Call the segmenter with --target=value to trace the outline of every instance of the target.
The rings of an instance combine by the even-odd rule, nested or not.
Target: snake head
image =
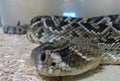
[[[67,47],[58,49],[57,47],[57,49],[52,46],[44,47],[40,46],[36,48],[32,51],[32,52],[31,56],[37,69],[40,74],[47,76],[60,76],[58,75],[64,76],[64,72],[69,72],[71,71],[71,67],[70,66],[63,62],[64,58],[67,58],[65,57],[69,56],[69,49]]]
[[[62,41],[58,41],[55,43],[42,44],[42,45],[38,47],[33,50],[31,56],[33,60],[38,72],[42,75],[49,76],[49,77],[56,76],[65,76],[81,74],[87,71],[97,67],[100,64],[102,55],[101,49],[95,44],[92,43],[86,39],[87,40],[80,41],[80,39],[76,38],[78,39],[73,39],[69,42],[65,41],[67,42],[60,40]]]

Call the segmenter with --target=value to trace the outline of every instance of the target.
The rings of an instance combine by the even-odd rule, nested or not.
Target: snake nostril
[[[57,64],[53,62],[52,64],[51,62],[51,66],[55,66]]]
[[[46,57],[46,54],[44,53],[42,54],[41,55],[41,60],[44,61],[45,61]]]

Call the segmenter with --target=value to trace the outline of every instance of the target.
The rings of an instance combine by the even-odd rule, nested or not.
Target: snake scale
[[[28,39],[29,40],[33,43],[37,43],[41,45],[32,50],[32,52],[31,56],[37,69],[40,74],[51,77],[58,76],[65,76],[81,74],[87,71],[95,68],[100,64],[120,64],[120,15],[109,15],[107,16],[101,16],[89,18],[75,18],[71,17],[55,16],[37,16],[32,19],[30,25],[24,26],[20,25],[12,27],[6,26],[3,29],[4,33],[11,34],[16,34],[20,35],[22,34],[26,34]]]

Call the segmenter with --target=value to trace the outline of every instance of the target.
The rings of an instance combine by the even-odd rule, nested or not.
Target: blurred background
[[[21,24],[29,23],[31,19],[35,16],[40,15],[56,15],[60,16],[77,17],[90,17],[116,14],[120,14],[120,0],[0,0],[0,24],[3,28],[6,25],[16,25],[19,20],[21,21]],[[30,56],[32,49],[36,47],[39,45],[31,43],[27,40],[25,35],[22,36],[12,35],[3,34],[2,29],[1,27],[0,30],[0,81],[42,81],[37,72],[34,66],[30,64],[31,62]],[[105,65],[107,66],[99,67],[95,70],[88,72],[86,74],[74,76],[72,77],[65,77],[64,81],[120,81],[120,66],[110,65]]]
[[[0,8],[1,22],[3,26],[6,25],[15,25],[20,19],[21,23],[29,23],[30,19],[34,17],[34,16],[41,15],[58,15],[62,16],[79,17],[89,17],[105,15],[115,14],[119,14],[120,12],[120,0],[0,0]]]

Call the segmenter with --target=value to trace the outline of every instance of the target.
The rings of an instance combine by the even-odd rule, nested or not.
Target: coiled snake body
[[[27,37],[31,42],[40,44],[40,46],[36,47],[32,52],[31,56],[39,73],[46,76],[64,76],[81,74],[87,71],[97,67],[100,64],[120,64],[120,15],[111,15],[107,16],[103,16],[88,18],[76,18],[57,16],[37,16],[32,19],[30,25],[25,27],[26,26],[13,27],[5,26],[3,29],[4,33],[13,34],[22,34],[26,32],[27,33]],[[16,33],[16,30],[20,30],[18,31]]]

